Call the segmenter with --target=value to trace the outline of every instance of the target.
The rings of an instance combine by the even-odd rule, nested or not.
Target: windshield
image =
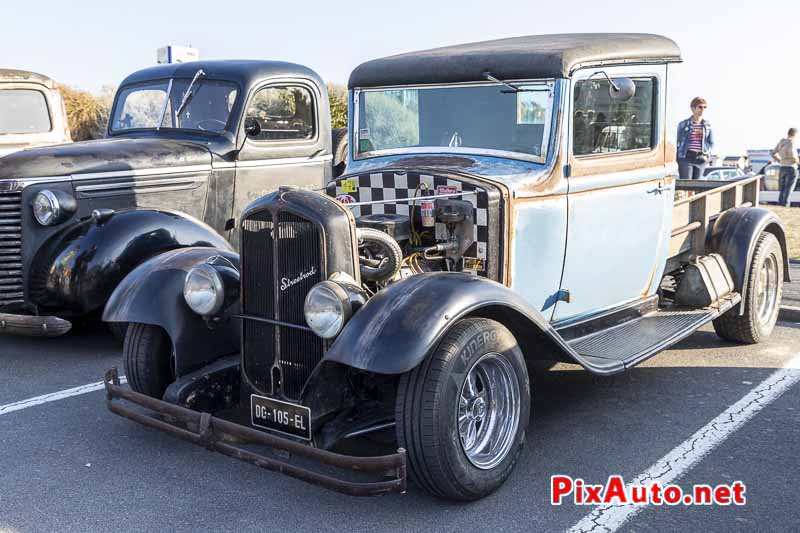
[[[24,134],[49,132],[52,127],[47,102],[44,94],[40,91],[32,89],[0,89],[0,134]]]
[[[509,152],[542,163],[547,154],[553,99],[553,87],[551,82],[533,83],[515,83],[516,90],[500,84],[487,85],[369,90],[358,92],[358,123],[356,157],[419,152],[457,152],[509,156]]]
[[[215,133],[223,131],[227,124],[230,112],[238,94],[237,87],[234,83],[198,78],[191,88],[191,96],[181,105],[192,81],[191,79],[174,79],[170,88],[170,80],[161,80],[124,88],[120,90],[112,117],[111,128],[113,132],[140,129],[187,129]]]

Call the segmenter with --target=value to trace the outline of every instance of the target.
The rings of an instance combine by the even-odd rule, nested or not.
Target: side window
[[[249,137],[252,139],[261,141],[280,140],[298,140],[313,139],[316,125],[314,99],[310,90],[301,86],[272,86],[262,89],[254,95],[248,106],[246,116],[246,124],[249,128],[255,124],[257,133]]]
[[[655,141],[654,129],[656,113],[656,80],[652,78],[633,79],[636,88],[635,93],[630,99],[623,101],[612,99],[609,92],[609,81],[604,79],[594,79],[578,81],[575,85],[574,96],[573,137],[573,153],[577,156],[652,148]]]

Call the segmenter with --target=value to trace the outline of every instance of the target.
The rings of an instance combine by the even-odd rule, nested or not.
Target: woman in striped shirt
[[[703,176],[703,172],[708,163],[710,152],[713,147],[714,141],[713,134],[710,123],[702,117],[707,107],[707,103],[705,99],[697,97],[692,100],[690,107],[692,111],[691,117],[679,123],[677,135],[677,156],[680,179],[699,179]]]

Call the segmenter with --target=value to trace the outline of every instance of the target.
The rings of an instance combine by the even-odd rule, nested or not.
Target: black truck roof
[[[583,66],[640,63],[681,62],[680,50],[674,41],[660,35],[627,33],[598,33],[594,34],[569,34],[535,35],[464,44],[396,55],[363,63],[352,72],[348,84],[349,88],[420,84],[428,84],[485,81],[484,73],[488,71],[495,77],[503,80],[562,78],[569,77],[575,69]]]
[[[311,79],[321,86],[325,84],[317,73],[307,67],[288,62],[253,60],[212,60],[160,65],[137,71],[129,75],[122,81],[121,85],[127,85],[155,79],[178,78],[192,78],[198,69],[202,69],[208,79],[220,79],[236,81],[246,90],[254,84],[264,79],[275,77],[302,77]]]

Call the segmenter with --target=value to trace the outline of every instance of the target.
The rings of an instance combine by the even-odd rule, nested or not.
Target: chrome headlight
[[[34,216],[38,223],[44,226],[54,225],[61,215],[61,206],[55,194],[49,190],[44,190],[37,193],[32,204]]]
[[[306,296],[304,307],[305,321],[316,335],[325,339],[330,339],[338,335],[352,314],[352,307],[348,293],[337,283],[330,281],[324,281],[315,285]]]
[[[195,267],[188,271],[184,282],[183,295],[188,306],[196,313],[203,316],[208,316],[217,313],[222,307],[225,299],[223,281],[220,275],[214,267],[205,263]]]
[[[34,216],[38,223],[44,226],[50,226],[64,221],[76,211],[77,205],[75,198],[68,193],[58,190],[49,190],[45,189],[37,193],[32,202],[32,207]]]

